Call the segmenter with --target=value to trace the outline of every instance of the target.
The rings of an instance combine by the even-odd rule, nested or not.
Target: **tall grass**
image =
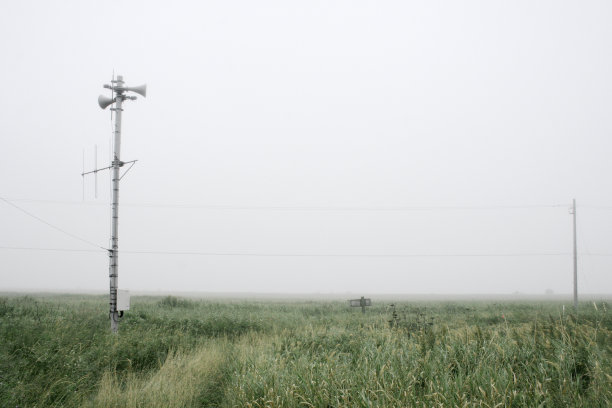
[[[396,318],[385,304],[375,302],[365,315],[343,302],[314,302],[210,301],[176,298],[133,298],[133,308],[121,322],[119,335],[109,334],[105,297],[79,296],[0,297],[0,406],[41,407],[47,406],[128,407],[310,407],[487,406],[612,406],[612,318],[605,303],[583,303],[578,316],[564,313],[560,303],[421,302],[396,304]]]
[[[216,342],[211,342],[199,348],[196,352],[188,353],[171,351],[158,370],[145,374],[131,372],[126,377],[115,372],[106,372],[101,379],[97,393],[88,406],[105,408],[112,407],[132,407],[163,408],[175,406],[186,407],[207,405],[219,403],[222,395],[219,390],[225,374],[224,369],[228,363],[228,355],[223,344]]]
[[[555,406],[610,406],[611,388],[609,360],[602,366],[600,348],[595,344],[593,328],[578,326],[561,330],[548,326],[538,327],[520,326],[509,332],[504,328],[476,328],[423,330],[409,336],[401,332],[368,328],[353,331],[321,329],[256,340],[255,345],[248,345],[240,360],[245,362],[229,387],[228,406],[379,406],[474,406],[478,405]]]

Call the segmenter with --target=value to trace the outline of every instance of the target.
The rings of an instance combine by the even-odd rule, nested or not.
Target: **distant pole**
[[[573,292],[574,308],[577,313],[578,307],[578,301],[577,278],[577,273],[578,265],[577,258],[578,260],[577,249],[577,244],[576,211],[576,201],[577,200],[573,199],[572,211],[573,219]]]
[[[121,178],[120,169],[125,163],[120,160],[122,105],[125,100],[135,100],[136,96],[128,96],[124,93],[128,91],[132,91],[146,97],[146,85],[135,87],[125,87],[122,75],[117,77],[117,79],[112,81],[111,85],[104,85],[104,87],[112,90],[115,94],[115,98],[108,98],[101,95],[98,99],[99,106],[103,109],[110,105],[115,104],[114,108],[110,108],[115,112],[114,144],[113,159],[111,164],[112,174],[112,206],[111,247],[109,250],[109,258],[110,299],[109,303],[110,307],[109,314],[111,322],[111,331],[115,334],[118,330],[119,312],[117,306],[118,276],[118,257],[119,253],[118,248],[118,229],[119,207],[119,183]]]
[[[360,300],[360,304],[362,309],[362,314],[365,314],[365,307],[366,303],[365,298],[363,295]]]

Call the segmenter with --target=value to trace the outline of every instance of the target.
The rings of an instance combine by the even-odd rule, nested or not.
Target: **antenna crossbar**
[[[104,170],[108,170],[113,168],[115,166],[111,165],[106,167],[82,173],[80,174],[83,176],[90,174],[96,173]],[[118,164],[120,168],[121,167],[126,164],[133,164],[125,171],[124,176],[138,160],[133,160],[131,161],[121,162],[121,160]]]

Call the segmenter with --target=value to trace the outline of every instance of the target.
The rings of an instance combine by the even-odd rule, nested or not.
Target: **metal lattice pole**
[[[121,133],[122,105],[125,100],[135,100],[136,96],[127,96],[125,92],[132,91],[146,97],[146,85],[142,85],[137,87],[130,87],[124,86],[123,76],[117,76],[117,79],[112,81],[111,85],[104,85],[104,87],[112,90],[115,95],[113,99],[103,96],[98,97],[98,102],[102,110],[114,103],[114,107],[112,109],[115,113],[114,141],[113,158],[110,168],[112,172],[112,204],[111,240],[109,252],[109,277],[110,283],[109,314],[111,322],[111,331],[115,334],[118,330],[119,316],[118,303],[118,297],[119,247],[118,243],[119,239],[118,232],[119,210],[119,184],[121,179],[120,168],[126,163],[121,161],[120,157],[121,147]],[[100,171],[97,168],[94,172]],[[127,163],[134,163],[135,161]]]
[[[114,147],[112,166],[112,203],[111,246],[109,252],[110,259],[109,264],[110,292],[110,307],[109,314],[111,322],[111,331],[115,333],[118,331],[118,321],[119,317],[117,307],[118,271],[118,229],[119,207],[119,194],[120,168],[123,164],[120,160],[121,136],[122,103],[125,97],[121,89],[123,82],[122,77],[118,75],[116,83],[119,89],[116,97],[114,110],[115,114]]]

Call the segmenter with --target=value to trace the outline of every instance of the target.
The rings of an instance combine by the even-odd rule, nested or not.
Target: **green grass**
[[[0,406],[5,407],[325,407],[474,406],[570,406],[603,407],[612,406],[612,317],[605,302],[581,303],[578,318],[554,302],[412,302],[396,303],[396,319],[387,303],[375,301],[364,316],[358,308],[349,308],[345,302],[213,301],[165,297],[134,297],[131,309],[121,321],[119,335],[109,334],[106,296],[41,296],[0,296]]]

